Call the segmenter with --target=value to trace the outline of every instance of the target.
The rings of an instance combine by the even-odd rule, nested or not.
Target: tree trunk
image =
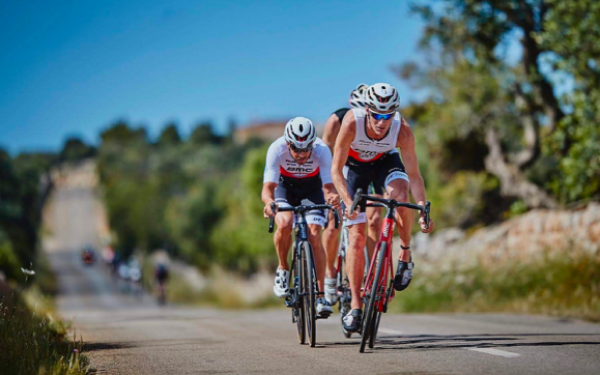
[[[486,134],[486,142],[489,149],[489,153],[485,159],[486,170],[500,179],[500,192],[502,196],[521,198],[527,206],[533,208],[554,208],[558,207],[557,202],[546,193],[543,189],[527,180],[523,173],[519,169],[516,165],[508,163],[501,149],[499,138],[494,128],[489,127]]]

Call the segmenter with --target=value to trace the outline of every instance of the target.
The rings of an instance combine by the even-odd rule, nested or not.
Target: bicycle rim
[[[362,334],[360,352],[363,353],[368,340],[370,340],[371,334],[377,332],[372,332],[374,320],[376,313],[375,309],[377,308],[375,304],[378,294],[380,277],[383,264],[383,256],[384,256],[387,244],[384,241],[377,250],[376,248],[377,254],[375,272],[371,289],[366,291],[369,296],[368,298],[367,307],[363,316]],[[374,342],[375,337],[373,337]]]
[[[316,343],[316,317],[315,294],[315,289],[314,270],[312,258],[312,248],[308,242],[305,242],[303,256],[303,276],[305,280],[304,301],[306,321],[306,326],[311,347],[314,347]]]
[[[296,306],[293,307],[292,312],[295,317],[298,337],[300,344],[306,344],[306,338],[305,319],[303,297],[300,296],[304,288],[302,282],[303,282],[301,266],[295,262],[296,264],[292,271],[293,288],[296,292]]]

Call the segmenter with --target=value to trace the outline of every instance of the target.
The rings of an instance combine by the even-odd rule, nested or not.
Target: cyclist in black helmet
[[[331,115],[326,123],[323,135],[323,141],[330,149],[333,152],[337,136],[339,132],[342,121],[347,112],[354,108],[365,108],[365,93],[369,86],[361,82],[350,94],[349,99],[350,108],[345,107],[337,110]],[[339,244],[339,229],[335,229],[334,226],[328,225],[323,234],[323,243],[332,245],[330,247],[324,246],[327,257],[327,263],[325,285],[325,291],[326,299],[331,303],[335,303],[337,299],[337,283],[335,263]],[[382,212],[380,208],[368,207],[366,211],[368,226],[366,245],[369,257],[367,261],[371,258],[374,249],[380,235],[382,219]],[[382,187],[376,184],[372,184],[368,193],[375,196],[383,197],[384,191]],[[333,220],[331,212],[329,220]],[[397,150],[393,150],[390,152],[397,152]]]

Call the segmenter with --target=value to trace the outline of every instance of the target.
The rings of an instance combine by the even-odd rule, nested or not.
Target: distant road
[[[62,317],[73,321],[73,327],[84,339],[91,362],[98,374],[296,374],[397,374],[414,375],[437,374],[600,374],[600,325],[548,317],[477,314],[407,315],[384,315],[376,348],[359,355],[358,339],[347,340],[341,333],[339,315],[317,323],[318,348],[298,345],[290,311],[286,309],[242,311],[225,311],[213,309],[180,307],[158,307],[150,297],[135,298],[121,293],[99,264],[91,268],[83,267],[78,253],[85,243],[97,244],[99,223],[98,203],[91,186],[84,184],[62,184],[53,194],[45,216],[46,224],[52,233],[43,243],[59,278],[61,293],[57,301]]]

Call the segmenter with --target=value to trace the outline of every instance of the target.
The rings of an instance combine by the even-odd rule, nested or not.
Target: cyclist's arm
[[[398,137],[397,146],[400,148],[402,159],[404,163],[410,184],[410,190],[415,201],[420,205],[424,205],[426,200],[426,195],[424,181],[420,173],[416,152],[414,135],[408,123],[402,117],[402,123]]]
[[[280,166],[280,160],[275,143],[268,148],[263,179],[263,186],[261,194],[261,198],[265,206],[264,212],[266,217],[271,215],[270,204],[275,201],[274,192],[279,180],[280,174],[279,170]]]
[[[336,140],[331,172],[334,185],[346,205],[350,206],[354,198],[350,196],[346,185],[346,181],[343,175],[343,169],[348,157],[350,146],[355,137],[355,119],[353,111],[348,111],[344,117],[338,136]]]
[[[272,182],[264,182],[261,194],[261,198],[264,204],[267,205],[275,201],[274,193],[275,189],[278,185],[278,183]]]
[[[323,142],[328,146],[331,152],[334,152],[335,142],[337,137],[340,130],[341,125],[338,117],[335,113],[330,116],[325,125],[324,132],[322,138]]]
[[[339,197],[332,181],[331,173],[332,157],[331,151],[326,147],[319,147],[318,151],[319,153],[319,164],[320,176],[322,181],[325,198],[328,204],[331,204],[338,208],[339,204]]]
[[[327,183],[329,184],[324,184],[323,187],[326,203],[331,205],[337,208],[339,208],[340,205],[339,196],[335,187],[333,183]]]

